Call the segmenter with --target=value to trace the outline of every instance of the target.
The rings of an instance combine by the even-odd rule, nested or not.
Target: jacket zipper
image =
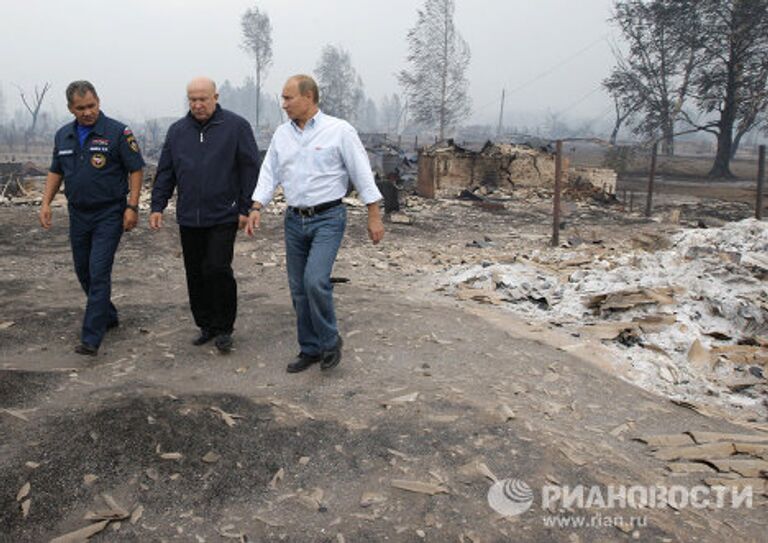
[[[200,215],[203,197],[203,187],[201,183],[198,192],[198,203],[196,211],[197,218],[197,222],[198,228],[201,224]],[[205,131],[209,129],[213,125],[222,123],[219,121],[211,121],[205,126],[200,129],[199,134],[199,141],[202,145],[205,141]],[[204,149],[201,149],[199,157],[204,153]]]

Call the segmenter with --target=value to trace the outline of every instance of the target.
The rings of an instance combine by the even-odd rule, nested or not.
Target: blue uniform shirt
[[[144,162],[134,135],[125,125],[100,113],[96,123],[82,145],[79,140],[78,127],[76,121],[66,124],[56,134],[52,161],[50,171],[63,176],[65,193],[69,204],[75,208],[90,209],[106,206],[125,199],[129,189],[127,179],[128,173],[143,169]]]

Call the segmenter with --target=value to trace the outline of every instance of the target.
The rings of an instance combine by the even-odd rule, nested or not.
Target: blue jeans
[[[337,342],[338,333],[330,278],[334,262],[345,231],[347,211],[343,204],[318,213],[311,217],[304,217],[289,209],[286,212],[284,221],[287,271],[294,310],[296,314],[298,341],[302,353],[312,356],[316,356],[334,348]]]
[[[79,210],[69,207],[70,239],[76,275],[87,297],[87,301],[81,335],[81,341],[96,347],[100,346],[108,325],[118,322],[117,310],[111,301],[111,276],[115,253],[119,244],[123,231],[124,202],[119,202],[110,206],[93,210]]]

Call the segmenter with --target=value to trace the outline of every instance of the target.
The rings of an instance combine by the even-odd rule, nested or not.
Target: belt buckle
[[[300,216],[305,217],[310,217],[314,216],[315,212],[315,211],[314,207],[300,208],[298,207],[294,209],[297,211]]]

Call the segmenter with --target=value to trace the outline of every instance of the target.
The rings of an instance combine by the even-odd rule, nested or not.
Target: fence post
[[[560,205],[562,170],[562,140],[556,140],[556,146],[555,169],[555,179],[553,201],[553,229],[551,245],[555,247],[559,246],[560,212],[561,212]]]
[[[646,217],[651,217],[653,195],[657,161],[658,142],[655,142],[652,150],[650,171],[648,184],[646,205],[645,214]]]
[[[759,148],[758,167],[757,184],[757,190],[755,214],[756,219],[762,220],[762,211],[764,206],[763,199],[763,195],[765,172],[765,159],[766,145],[760,145]]]

